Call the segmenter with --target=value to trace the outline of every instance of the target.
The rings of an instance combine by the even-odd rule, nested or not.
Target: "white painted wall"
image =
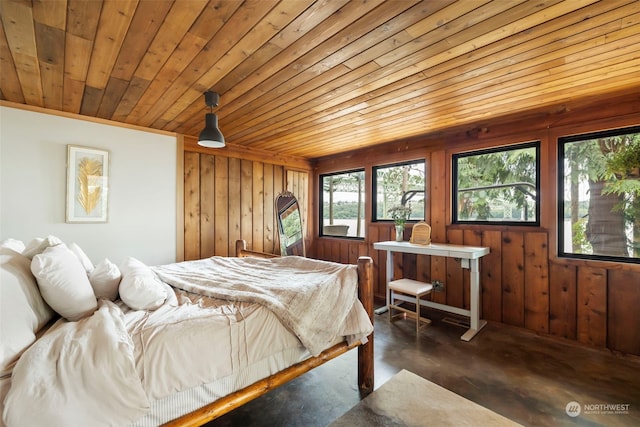
[[[77,242],[95,264],[105,257],[118,264],[127,256],[132,256],[150,265],[167,263],[176,261],[176,172],[177,146],[176,137],[76,119],[0,106],[0,240],[15,238],[27,242],[36,237],[54,235],[68,243]],[[71,224],[65,222],[66,175],[67,144],[110,150],[109,210],[107,223]]]

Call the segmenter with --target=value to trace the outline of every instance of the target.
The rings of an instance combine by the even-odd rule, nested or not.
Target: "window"
[[[559,239],[558,252],[560,256],[640,263],[640,126],[631,128],[559,138],[559,184],[558,235]]]
[[[320,236],[334,236],[360,238],[364,238],[364,208],[365,202],[364,179],[364,169],[332,174],[320,175],[320,204],[321,208],[320,215],[322,227],[320,229]]]
[[[405,206],[411,209],[408,220],[424,220],[425,180],[425,160],[406,162],[390,165],[373,167],[373,191],[375,195],[373,202],[373,221],[392,220],[389,209],[399,206]]]
[[[453,155],[453,223],[493,223],[523,225],[539,225],[539,177],[539,141],[513,146]]]

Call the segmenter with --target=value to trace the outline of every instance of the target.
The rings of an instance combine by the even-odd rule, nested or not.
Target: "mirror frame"
[[[293,193],[289,191],[284,191],[277,195],[274,204],[280,243],[280,251],[282,256],[296,255],[304,257],[306,256],[304,231],[300,207],[297,199]],[[300,234],[300,238],[291,244],[287,245],[288,236],[285,234],[283,220],[295,212],[298,212],[298,218]]]

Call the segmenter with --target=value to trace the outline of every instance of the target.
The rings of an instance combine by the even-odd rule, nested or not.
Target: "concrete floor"
[[[624,356],[580,346],[570,341],[540,336],[521,329],[490,323],[469,343],[458,339],[465,329],[443,321],[437,312],[423,312],[434,321],[430,326],[424,327],[416,337],[414,320],[400,320],[390,324],[386,315],[375,315],[375,388],[379,387],[403,368],[525,426],[640,426],[640,357]],[[345,413],[360,400],[357,384],[357,352],[352,351],[326,364],[206,425],[210,426],[285,426],[324,427]],[[572,402],[578,402],[582,412],[576,417],[568,417],[565,407]],[[423,425],[432,425],[427,418]]]

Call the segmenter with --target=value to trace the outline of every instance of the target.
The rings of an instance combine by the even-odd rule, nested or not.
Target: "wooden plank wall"
[[[287,189],[295,194],[300,203],[307,227],[306,237],[309,241],[311,222],[306,220],[310,210],[310,163],[304,159],[276,156],[272,154],[233,146],[218,150],[202,149],[194,138],[185,136],[182,167],[184,179],[184,260],[191,260],[209,257],[214,255],[227,256],[234,254],[236,240],[245,239],[249,249],[278,254],[280,250],[274,204],[277,194]]]
[[[183,158],[184,192],[184,259],[191,260],[204,258],[216,255],[221,256],[233,255],[235,251],[235,240],[245,239],[249,249],[279,254],[279,244],[274,205],[276,195],[287,188],[297,196],[306,214],[309,204],[309,171],[298,169],[305,166],[305,162],[299,162],[296,169],[289,169],[282,159],[274,163],[260,159],[259,155],[215,150],[203,151],[194,146],[195,142],[190,140],[186,142]],[[311,226],[313,221],[307,220],[307,227]]]
[[[312,226],[314,222],[311,213],[310,192],[311,194],[310,183],[310,175],[308,171],[292,170],[286,170],[286,189],[294,194],[299,202],[301,219],[302,220],[305,243],[307,250],[307,254],[311,250],[310,245],[312,234]]]
[[[273,252],[277,245],[277,238],[274,211],[274,195],[282,191],[284,167],[261,162],[208,154],[185,152],[184,159],[185,194],[185,222],[184,226],[185,244],[185,260],[200,259],[216,255],[227,256],[234,253],[236,239],[245,239],[253,250]]]

